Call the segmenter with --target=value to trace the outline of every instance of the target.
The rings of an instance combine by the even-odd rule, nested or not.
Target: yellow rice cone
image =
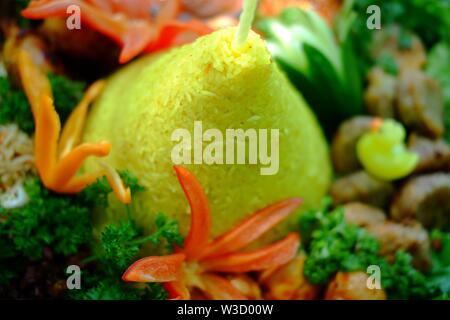
[[[191,165],[185,166],[194,173],[204,187],[212,210],[213,236],[222,233],[253,212],[276,201],[290,197],[300,197],[305,200],[300,210],[317,206],[329,187],[331,176],[331,167],[326,143],[315,118],[303,99],[274,64],[263,40],[252,31],[246,44],[236,51],[232,45],[236,29],[232,28],[219,31],[199,39],[194,43],[158,56],[145,57],[125,67],[110,78],[104,91],[93,107],[88,120],[84,137],[86,141],[108,140],[113,146],[111,154],[105,161],[117,169],[129,169],[148,190],[136,198],[133,204],[133,215],[139,225],[150,231],[154,226],[154,219],[157,212],[162,212],[177,219],[184,234],[188,231],[190,222],[189,207],[172,168],[171,152],[176,143],[171,141],[172,132],[181,127],[193,132],[194,121],[202,121],[204,131],[211,128],[218,128],[225,135],[226,128],[280,129],[279,172],[275,175],[262,176],[260,172],[261,165]],[[123,206],[115,202],[107,213],[101,213],[99,224],[113,221],[124,214]],[[268,237],[277,237],[286,232],[286,224]],[[91,160],[85,168],[90,171],[95,169],[96,163]]]

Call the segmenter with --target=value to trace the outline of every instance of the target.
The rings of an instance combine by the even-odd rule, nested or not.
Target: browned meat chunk
[[[415,219],[421,222],[427,228],[443,228],[449,225],[450,221],[450,174],[440,172],[416,177],[412,178],[404,185],[396,196],[391,206],[390,212],[393,219],[400,221],[410,219]]]
[[[421,270],[428,270],[431,265],[430,248],[430,244],[427,231],[418,223],[407,225],[390,222],[379,224],[375,224],[367,227],[368,232],[380,241],[380,254],[387,257],[389,260],[393,260],[397,251],[402,250],[410,253],[413,257],[413,263],[415,267]]]
[[[379,67],[375,67],[368,73],[368,86],[364,95],[365,104],[368,111],[371,115],[383,118],[394,118],[395,114],[395,106],[394,108],[397,90],[397,78],[383,71],[383,69]]]
[[[443,115],[444,105],[443,93],[439,84],[434,80],[422,71],[418,70],[406,70],[400,74],[397,98],[397,114],[401,121],[408,127],[433,138],[438,138],[442,136],[444,131]]]
[[[408,224],[403,224],[387,221],[384,212],[379,209],[359,203],[350,203],[344,206],[346,223],[355,224],[364,228],[378,240],[380,244],[380,254],[387,257],[389,260],[393,260],[397,251],[401,250],[409,252],[414,258],[413,262],[416,267],[422,270],[427,270],[430,266],[431,262],[430,257],[430,244],[427,231],[418,223],[409,222]]]
[[[431,140],[421,136],[415,134],[411,134],[409,139],[408,146],[410,150],[417,153],[420,157],[420,161],[415,170],[415,173],[432,172],[441,170],[446,171],[450,170],[450,147],[445,141],[441,140]]]
[[[426,64],[426,52],[425,47],[419,37],[410,33],[406,35],[411,39],[409,47],[402,47],[400,44],[400,39],[402,31],[396,25],[388,28],[384,28],[382,31],[375,34],[373,49],[375,59],[380,58],[383,54],[388,54],[394,58],[397,63],[400,70],[416,69],[420,69]]]
[[[264,272],[261,276],[260,281],[266,291],[264,297],[265,299],[274,300],[310,300],[318,298],[320,291],[320,287],[309,283],[303,273],[304,263],[306,259],[306,255],[300,255],[290,262],[278,268]]]
[[[360,202],[372,205],[377,207],[384,208],[388,205],[391,198],[394,192],[394,187],[392,183],[376,179],[364,171],[360,171],[339,179],[332,184],[330,193],[333,199],[334,204],[338,205],[350,202]]]
[[[369,275],[361,271],[356,272],[338,272],[328,286],[325,295],[325,300],[387,300],[386,293],[381,289],[369,289],[367,282]]]
[[[384,212],[378,208],[373,207],[360,203],[355,202],[353,203],[349,203],[344,206],[345,220],[349,223],[357,225],[361,227],[366,227],[377,224],[383,224],[386,220],[386,216]]]
[[[332,158],[336,172],[342,174],[347,174],[359,170],[361,166],[356,154],[356,145],[359,138],[370,129],[373,118],[366,116],[358,116],[360,117],[355,117],[341,124],[332,142]]]

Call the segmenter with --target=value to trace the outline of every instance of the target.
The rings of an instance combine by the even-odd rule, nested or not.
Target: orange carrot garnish
[[[216,272],[225,273],[238,273],[263,270],[280,266],[288,262],[295,257],[300,242],[298,234],[292,233],[274,244],[249,252],[236,252],[246,246],[280,222],[299,206],[301,201],[296,198],[282,201],[259,211],[225,234],[208,244],[210,228],[210,215],[206,196],[200,184],[192,173],[185,169],[175,166],[175,170],[179,181],[191,207],[191,227],[183,248],[178,248],[177,253],[166,257],[149,257],[139,260],[130,266],[121,278],[125,281],[150,282],[157,282],[150,279],[161,279],[159,270],[167,270],[171,275],[165,274],[169,279],[164,285],[169,294],[170,298],[190,299],[189,289],[196,289],[202,291],[206,297],[214,299],[246,299],[245,295],[228,280]],[[158,266],[154,267],[157,260]]]
[[[206,274],[202,276],[202,282],[205,287],[205,293],[207,297],[213,300],[247,300],[248,298],[244,295],[236,288],[232,284],[232,283],[223,277],[212,274]]]
[[[299,243],[299,237],[297,233],[292,233],[282,240],[265,248],[246,253],[238,253],[228,254],[218,257],[205,260],[201,264],[204,269],[208,271],[225,272],[234,272],[239,273],[262,270],[287,263],[294,256],[298,249]]]
[[[43,19],[53,17],[67,17],[67,8],[71,5],[78,5],[81,11],[81,21],[88,26],[116,42],[122,49],[119,59],[119,63],[126,63],[144,51],[154,50],[168,47],[176,44],[175,37],[187,31],[195,31],[199,36],[213,31],[205,26],[201,28],[194,28],[191,21],[181,22],[176,20],[180,10],[179,0],[167,0],[160,4],[160,9],[158,14],[154,19],[150,13],[152,6],[157,1],[147,0],[122,1],[90,0],[33,0],[26,9],[21,12],[23,16],[30,19]],[[162,36],[166,32],[171,33],[170,41]]]
[[[172,299],[187,300],[191,299],[190,298],[190,293],[186,286],[184,282],[180,281],[170,281],[172,282],[167,282],[163,284],[164,287],[167,292]],[[123,279],[127,281],[127,280],[123,278]]]
[[[209,33],[213,30],[200,21],[195,19],[183,23],[176,21],[172,21],[165,26],[160,32],[159,36],[153,41],[149,43],[144,52],[152,52],[167,49],[171,47],[181,45],[188,42],[179,36],[186,34],[204,35]]]
[[[173,255],[158,257],[147,257],[137,261],[124,273],[123,278],[128,281],[145,282],[169,282],[179,280],[181,265],[185,258],[185,254],[173,254]]]
[[[99,80],[90,86],[84,95],[84,96],[76,108],[72,112],[66,122],[63,129],[60,140],[59,145],[59,154],[61,157],[66,155],[71,150],[80,142],[89,106],[92,102],[100,93],[103,89],[105,85],[105,80]]]
[[[188,260],[192,259],[208,241],[211,225],[210,216],[210,212],[206,196],[200,184],[189,171],[181,167],[174,167],[181,186],[188,200],[191,210],[191,224],[190,231],[184,243],[184,248],[183,252],[185,252]]]
[[[301,203],[301,199],[289,199],[272,205],[259,211],[244,221],[237,227],[224,234],[208,245],[202,253],[202,256],[214,257],[238,250],[249,244],[283,220]]]
[[[376,132],[382,127],[383,123],[384,122],[382,118],[377,117],[373,119],[370,126],[371,127],[371,131]]]
[[[111,149],[110,143],[103,141],[96,143],[85,143],[78,146],[84,124],[88,106],[99,93],[103,86],[103,82],[97,82],[88,89],[86,95],[70,116],[60,138],[61,125],[59,117],[53,104],[51,88],[48,78],[33,62],[26,50],[21,49],[19,55],[19,71],[24,89],[30,103],[35,122],[35,157],[36,167],[43,184],[52,191],[60,193],[77,193],[101,176],[106,176],[117,198],[124,203],[131,203],[131,191],[125,187],[117,173],[107,166],[98,172],[85,174],[81,176],[76,175],[86,158],[90,156],[104,157],[108,155]]]

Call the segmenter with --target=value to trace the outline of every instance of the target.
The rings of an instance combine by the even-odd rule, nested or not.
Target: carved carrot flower
[[[180,0],[142,0],[124,1],[102,0],[33,0],[26,9],[22,11],[23,17],[31,19],[43,19],[53,17],[68,17],[67,8],[72,5],[77,5],[81,12],[81,19],[86,25],[118,43],[123,48],[119,59],[119,63],[125,63],[144,51],[152,51],[166,48],[177,44],[177,37],[187,32],[192,32],[199,35],[208,34],[211,30],[206,25],[195,19],[184,22],[177,20],[180,9]],[[152,10],[158,6],[158,15],[152,16]]]
[[[299,236],[295,233],[290,234],[280,241],[260,249],[249,251],[240,251],[285,218],[300,205],[301,199],[294,198],[278,202],[255,213],[234,228],[210,242],[209,240],[211,223],[211,216],[206,196],[200,184],[189,170],[175,166],[175,170],[179,181],[191,207],[191,228],[182,248],[178,249],[176,253],[166,256],[152,256],[143,258],[137,261],[128,268],[121,278],[125,281],[134,282],[162,282],[169,294],[170,298],[189,299],[192,289],[200,290],[206,297],[214,299],[247,299],[227,278],[223,277],[220,273],[241,273],[264,270],[285,264],[295,257],[299,244]]]
[[[86,158],[90,156],[104,157],[109,154],[111,147],[110,143],[104,141],[96,143],[85,143],[78,145],[80,140],[89,104],[101,91],[104,85],[104,81],[97,81],[88,89],[80,103],[74,110],[68,119],[60,135],[61,127],[60,120],[53,104],[51,86],[46,75],[32,60],[26,50],[20,48],[19,57],[19,71],[23,87],[30,103],[35,123],[35,161],[38,172],[43,184],[52,191],[60,193],[77,193],[96,180],[99,176],[106,176],[117,198],[124,203],[131,203],[130,189],[124,186],[118,173],[108,166],[104,165],[102,170],[94,173],[86,173],[82,175],[76,175]]]

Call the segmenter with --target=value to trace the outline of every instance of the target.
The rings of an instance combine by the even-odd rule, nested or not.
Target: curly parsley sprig
[[[303,250],[308,254],[304,267],[304,274],[312,284],[325,285],[337,271],[349,272],[359,270],[366,271],[369,265],[378,265],[382,272],[382,286],[390,299],[431,299],[444,292],[430,282],[432,274],[424,274],[415,269],[412,265],[412,258],[409,253],[398,251],[393,262],[389,263],[386,258],[379,255],[380,246],[377,240],[364,229],[355,225],[347,224],[344,217],[344,212],[342,208],[331,209],[331,199],[325,199],[321,209],[304,213],[300,219],[300,231],[302,236]]]

